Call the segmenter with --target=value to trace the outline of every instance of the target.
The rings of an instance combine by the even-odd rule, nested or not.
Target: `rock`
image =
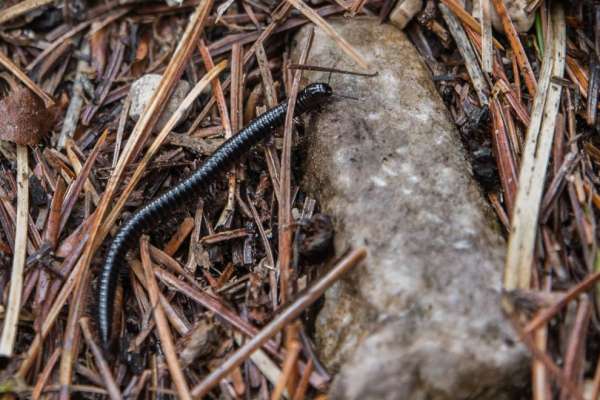
[[[504,0],[504,3],[507,9],[509,15],[517,31],[521,33],[529,31],[534,23],[535,17],[535,13],[529,13],[526,11],[529,1],[527,0]],[[490,9],[492,13],[492,24],[495,30],[502,33],[504,32],[503,26],[500,18],[496,12],[494,6],[490,3]],[[473,16],[480,20],[481,16],[480,0],[474,0],[473,5]]]
[[[412,19],[423,7],[423,0],[404,0],[397,3],[391,13],[389,18],[391,23],[396,26],[400,29],[404,29],[406,26]]]
[[[136,80],[131,86],[130,93],[132,99],[130,108],[129,115],[134,121],[138,120],[159,84],[162,76],[158,74],[147,74]],[[168,120],[182,102],[191,89],[191,85],[186,80],[179,80],[171,97],[164,108],[164,111],[158,121],[153,130],[155,132],[159,132],[166,124]]]
[[[332,20],[332,26],[380,72],[373,78],[334,74],[331,82],[334,92],[359,97],[358,101],[335,99],[310,120],[307,127],[304,187],[319,200],[323,211],[333,217],[335,229],[335,248],[338,255],[350,247],[367,246],[369,254],[366,266],[356,270],[326,293],[324,307],[317,317],[316,336],[320,357],[336,376],[330,394],[332,399],[509,399],[521,383],[525,384],[529,367],[526,354],[500,310],[500,295],[504,245],[495,221],[471,175],[458,134],[423,62],[404,34],[393,27],[365,19],[349,21]],[[316,29],[308,64],[350,69],[358,69],[320,29]],[[297,58],[306,36],[306,28],[295,37],[293,60]],[[305,71],[307,81],[327,81],[327,73]]]

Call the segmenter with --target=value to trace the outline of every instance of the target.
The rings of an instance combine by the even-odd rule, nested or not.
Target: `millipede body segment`
[[[119,273],[125,262],[126,252],[135,246],[142,232],[165,220],[172,212],[187,201],[194,198],[220,173],[228,169],[249,149],[270,135],[275,128],[283,124],[287,111],[287,100],[278,105],[250,122],[246,127],[225,142],[189,177],[136,212],[120,229],[110,245],[100,276],[98,295],[98,325],[103,346],[108,350],[110,343],[113,308],[113,301],[118,283]],[[332,88],[326,83],[314,83],[304,88],[298,95],[294,111],[294,115],[300,115],[314,109],[332,96]]]

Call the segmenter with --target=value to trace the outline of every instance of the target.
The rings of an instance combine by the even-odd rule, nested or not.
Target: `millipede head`
[[[333,94],[331,86],[326,83],[318,82],[317,83],[313,83],[307,86],[299,93],[298,98],[298,102],[301,106],[303,108],[302,112],[313,110],[313,109],[329,100]]]
[[[326,83],[321,82],[317,82],[309,85],[305,87],[303,91],[312,97],[320,99],[325,100],[330,97],[334,93],[330,85]]]

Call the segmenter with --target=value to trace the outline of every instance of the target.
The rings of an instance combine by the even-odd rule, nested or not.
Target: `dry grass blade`
[[[102,378],[105,387],[111,399],[115,400],[122,399],[123,397],[118,387],[110,370],[110,368],[106,360],[105,360],[99,347],[95,342],[93,338],[89,324],[89,318],[83,318],[79,321],[82,332],[87,345],[94,357],[98,369]]]
[[[553,40],[549,41],[552,47],[546,50],[540,76],[540,81],[531,116],[531,123],[528,127],[525,146],[523,151],[521,169],[508,247],[504,280],[504,288],[510,290],[517,288],[529,289],[530,284],[534,250],[541,199],[554,132],[562,88],[557,84],[551,81],[551,76],[562,77],[565,63],[566,42],[565,31],[564,13],[560,4],[555,4],[552,15],[553,35]]]
[[[320,28],[334,40],[338,46],[360,66],[367,70],[371,69],[368,63],[343,37],[342,37],[316,12],[301,0],[286,0],[303,14],[311,21]]]
[[[143,237],[141,241],[141,250],[142,265],[147,286],[148,294],[152,306],[154,318],[161,344],[172,379],[177,391],[178,398],[183,399],[192,399],[190,392],[180,365],[176,350],[165,313],[159,299],[160,293],[158,285],[154,275],[148,247],[148,241],[147,237]]]
[[[0,344],[0,356],[11,357],[13,353],[18,326],[21,304],[23,281],[23,273],[26,259],[28,230],[29,200],[29,181],[28,150],[27,146],[21,145],[17,145],[17,208],[16,229],[14,250],[10,282],[10,288]]]
[[[207,395],[214,386],[234,368],[238,366],[243,362],[258,348],[266,342],[274,335],[295,319],[309,306],[313,303],[332,285],[345,273],[365,259],[367,253],[365,249],[358,249],[353,251],[341,260],[328,272],[311,286],[307,291],[303,293],[292,303],[287,307],[268,324],[255,336],[241,347],[233,354],[227,358],[225,362],[214,370],[197,385],[193,388],[192,393],[195,398],[201,398]]]

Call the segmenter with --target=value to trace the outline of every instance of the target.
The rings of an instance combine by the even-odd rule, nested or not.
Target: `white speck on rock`
[[[381,187],[385,187],[387,186],[387,182],[382,178],[378,176],[371,176],[370,178],[371,180],[376,186]]]

